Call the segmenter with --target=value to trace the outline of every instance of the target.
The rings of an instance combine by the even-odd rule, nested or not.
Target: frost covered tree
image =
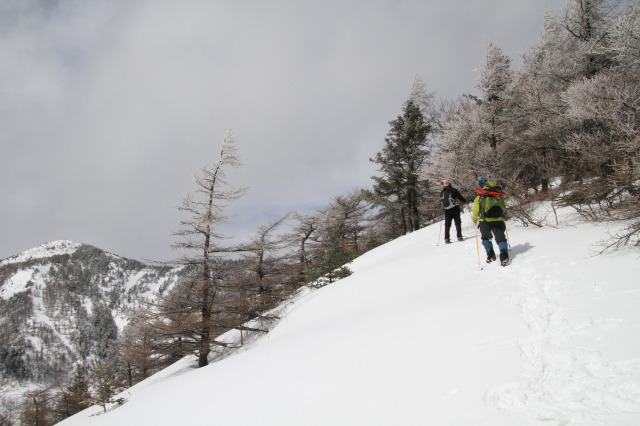
[[[375,204],[380,206],[399,235],[414,231],[420,228],[420,220],[419,205],[424,191],[419,178],[420,172],[430,153],[428,138],[431,128],[426,122],[420,108],[413,100],[408,99],[403,106],[403,114],[390,122],[390,129],[385,140],[385,147],[370,160],[379,166],[380,175],[372,177],[374,182],[373,190],[368,192],[368,196]]]
[[[425,83],[420,75],[416,75],[410,91],[409,100],[413,101],[420,109],[425,118],[425,122],[432,128],[432,132],[436,132],[438,111],[435,104],[436,93],[428,91]]]
[[[361,190],[355,190],[347,194],[336,196],[332,199],[328,206],[318,211],[317,229],[312,239],[311,250],[312,278],[316,279],[325,275],[331,283],[335,278],[347,276],[350,272],[345,265],[363,252],[370,244],[370,238],[366,231],[371,219],[368,214],[372,207]]]
[[[607,29],[608,39],[608,44],[607,48],[614,62],[620,66],[626,68],[636,68],[640,62],[640,6],[630,2],[620,15],[616,16],[609,20]]]
[[[287,245],[286,237],[278,232],[290,215],[285,215],[266,224],[260,226],[244,247],[245,253],[243,257],[247,266],[249,274],[244,285],[255,288],[257,292],[256,302],[248,310],[255,313],[247,315],[247,319],[252,316],[258,315],[273,307],[283,298],[289,283],[284,257],[284,250]],[[246,295],[246,290],[241,292]]]
[[[569,139],[569,145],[572,150],[579,152],[581,156],[588,156],[590,151],[598,151],[594,172],[599,173],[609,173],[615,169],[615,163],[634,163],[638,153],[637,141],[640,128],[638,115],[639,101],[639,91],[637,82],[640,75],[640,10],[636,4],[625,9],[619,16],[608,19],[602,25],[603,40],[594,51],[594,56],[607,59],[608,67],[599,69],[597,73],[590,78],[576,79],[561,96],[567,107],[567,116],[579,130]]]
[[[558,176],[564,176],[570,179],[579,179],[590,173],[589,157],[593,157],[594,152],[585,151],[586,156],[581,155],[568,142],[573,134],[582,130],[591,131],[589,122],[580,123],[567,117],[567,104],[563,94],[573,82],[591,78],[611,65],[610,56],[600,50],[606,42],[604,18],[610,11],[602,0],[569,0],[563,17],[550,13],[546,14],[542,33],[538,42],[531,46],[523,55],[524,63],[515,73],[508,108],[510,112],[509,137],[506,147],[509,155],[502,157],[500,168],[527,188],[547,190],[551,179]]]
[[[487,164],[496,160],[488,143],[477,143],[482,137],[481,128],[478,124],[480,120],[478,116],[479,112],[476,102],[463,98],[452,104],[443,106],[440,129],[434,145],[434,153],[432,162],[422,170],[422,178],[431,183],[445,178],[458,188],[463,188],[471,182],[475,181],[478,176],[487,174]],[[432,191],[433,195],[431,204],[436,206],[438,217],[441,213],[439,198],[439,188],[435,187]]]
[[[436,104],[436,92],[428,92],[424,83],[419,74],[415,79],[410,94],[409,99],[418,105],[425,118],[425,122],[430,128],[427,137],[427,142],[430,152],[426,160],[422,165],[419,176],[422,181],[423,194],[419,207],[419,211],[422,222],[429,223],[433,221],[441,215],[438,181],[444,178],[455,181],[454,176],[460,171],[455,168],[461,163],[462,157],[447,158],[454,161],[434,161],[438,158],[436,153],[441,146],[439,142],[440,138],[445,132],[448,118],[453,112],[457,106],[457,102],[441,100]],[[439,159],[444,160],[444,156]]]
[[[480,78],[477,85],[479,96],[469,95],[452,103],[442,104],[438,117],[438,129],[434,146],[434,154],[431,163],[422,170],[422,177],[430,182],[446,178],[459,188],[466,188],[480,176],[505,177],[503,159],[509,158],[508,150],[512,139],[512,123],[514,119],[511,111],[513,76],[510,59],[494,43],[487,43],[486,60],[480,72]],[[432,188],[432,205],[437,207],[437,212],[433,211],[434,217],[439,216],[440,212],[437,196],[439,188]]]
[[[175,321],[184,321],[185,331],[182,341],[193,349],[198,358],[198,366],[202,367],[208,364],[208,356],[211,350],[211,346],[217,334],[213,333],[215,326],[215,312],[219,312],[218,305],[225,292],[219,291],[225,271],[215,270],[222,265],[215,257],[235,250],[222,244],[224,236],[220,233],[219,226],[227,221],[224,210],[228,202],[238,199],[246,192],[246,188],[233,188],[228,181],[226,174],[228,169],[238,167],[240,163],[233,131],[229,131],[224,139],[219,159],[212,164],[204,166],[195,176],[196,190],[195,194],[188,194],[179,207],[180,211],[187,213],[189,217],[180,222],[182,229],[173,234],[180,239],[172,247],[188,252],[177,261],[192,267],[193,271],[188,282],[174,290],[186,293],[181,295],[174,294],[165,300],[165,307]],[[171,305],[171,300],[178,305]]]
[[[569,131],[565,138],[561,139],[561,146],[566,153],[566,167],[572,180],[577,180],[595,175],[606,174],[608,168],[607,164],[611,156],[609,152],[610,144],[602,144],[600,152],[588,143],[576,143],[575,134],[595,134],[601,132],[600,124],[591,120],[576,120],[567,114],[568,100],[566,93],[573,84],[592,79],[611,68],[613,62],[607,47],[608,41],[607,19],[611,14],[611,6],[604,0],[569,0],[564,18],[560,21],[563,31],[562,57],[558,64],[563,72],[563,90],[556,93],[561,100],[566,124]]]
[[[361,254],[366,244],[366,233],[367,225],[370,220],[367,213],[371,210],[371,206],[366,200],[361,190],[354,190],[352,192],[334,197],[328,206],[320,211],[324,224],[324,228],[330,228],[335,229],[335,234],[339,236],[340,240],[356,255]]]
[[[640,8],[630,3],[618,16],[608,18],[603,33],[607,35],[598,50],[598,56],[610,58],[612,65],[590,78],[574,81],[562,95],[567,105],[567,116],[574,124],[578,130],[567,138],[566,147],[579,159],[590,177],[596,177],[591,184],[591,189],[587,191],[574,190],[571,199],[573,203],[580,202],[603,205],[605,214],[624,219],[636,219],[640,217],[640,192],[636,184],[640,178],[640,90],[638,83],[640,76]],[[635,222],[623,233],[617,236],[614,244],[625,244],[636,238],[636,244],[640,244],[637,238],[640,233],[640,222]]]
[[[511,104],[513,100],[513,72],[511,68],[511,60],[494,43],[487,43],[486,60],[480,72],[480,77],[477,87],[479,95],[468,95],[452,104],[442,104],[439,116],[438,132],[434,147],[433,161],[422,171],[422,176],[430,181],[446,178],[457,186],[463,187],[474,181],[481,175],[505,178],[505,160],[511,159],[508,151],[512,142],[514,116],[511,111]],[[437,187],[431,192],[438,192]]]
[[[565,49],[571,50],[574,44],[566,41],[566,31],[556,16],[547,14],[540,40],[525,52],[523,65],[515,72],[511,106],[513,120],[511,136],[509,143],[509,155],[512,160],[507,167],[512,177],[527,188],[547,190],[550,179],[563,174],[566,162],[566,155],[561,143],[571,131],[564,114],[565,107],[561,99],[561,93],[567,86],[567,72],[562,64],[566,58]]]
[[[480,72],[480,76],[477,88],[480,93],[479,97],[468,95],[467,97],[476,103],[469,108],[461,108],[458,114],[466,114],[465,118],[458,115],[458,119],[462,119],[468,126],[465,132],[468,139],[465,141],[467,156],[471,156],[471,168],[475,178],[479,175],[489,176],[506,180],[506,167],[504,160],[510,159],[508,152],[512,137],[511,126],[513,119],[511,111],[513,73],[511,69],[511,59],[503,53],[501,48],[490,42],[486,46],[486,61]]]
[[[603,0],[568,0],[564,15],[547,13],[540,39],[523,54],[523,65],[511,71],[509,61],[492,43],[487,48],[487,62],[482,69],[478,86],[480,96],[466,96],[470,101],[460,101],[444,115],[437,136],[432,164],[423,173],[423,177],[434,178],[446,177],[469,182],[470,176],[489,175],[505,180],[515,189],[510,196],[520,198],[518,205],[524,205],[533,193],[541,190],[545,197],[553,179],[560,176],[560,191],[553,191],[551,195],[591,216],[610,215],[629,218],[640,217],[637,193],[638,169],[638,82],[640,78],[640,49],[639,8],[636,1],[610,2]],[[620,241],[627,241],[640,231],[640,224],[621,237]]]
[[[297,282],[302,285],[310,281],[311,273],[310,245],[319,226],[319,219],[318,215],[304,215],[297,212],[293,214],[294,222],[292,230],[287,237],[288,242],[293,249],[292,260],[290,264],[294,274],[297,275]]]
[[[574,73],[578,73],[588,78],[593,76],[611,65],[611,59],[609,55],[603,52],[601,48],[607,37],[607,31],[605,23],[606,19],[613,14],[616,7],[610,0],[569,0],[562,23],[570,39],[575,42],[573,54],[569,56],[574,61]]]

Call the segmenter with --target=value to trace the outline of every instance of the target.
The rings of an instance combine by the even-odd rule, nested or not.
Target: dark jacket
[[[453,187],[449,184],[441,191],[440,196],[441,205],[444,210],[447,210],[458,206],[458,204],[454,204],[446,208],[445,207],[445,202],[449,199],[449,195],[453,200],[456,200],[463,204],[467,204],[467,201],[460,193],[457,189]]]

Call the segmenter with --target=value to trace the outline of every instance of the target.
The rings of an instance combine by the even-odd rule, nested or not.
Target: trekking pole
[[[506,225],[506,220],[504,221],[505,225],[505,234],[507,241],[509,250],[510,248],[511,250],[510,240],[509,240],[507,224]]]
[[[475,237],[476,241],[477,256],[478,264],[478,265],[481,270],[482,268],[480,260],[479,241],[478,240],[478,230],[474,222]]]
[[[442,230],[443,221],[440,222],[440,223],[438,239],[437,246],[439,246],[440,239]],[[443,219],[444,221],[444,217],[443,215]]]

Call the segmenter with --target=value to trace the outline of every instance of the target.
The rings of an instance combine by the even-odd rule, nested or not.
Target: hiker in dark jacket
[[[439,183],[442,189],[440,196],[441,205],[444,211],[445,225],[445,243],[450,244],[450,231],[452,220],[455,224],[458,242],[463,240],[461,229],[461,220],[460,215],[461,209],[467,202],[467,201],[456,188],[452,187],[449,181],[443,178]]]

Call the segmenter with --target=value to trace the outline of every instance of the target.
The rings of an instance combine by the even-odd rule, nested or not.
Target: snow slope
[[[268,335],[246,346],[236,354],[201,369],[192,369],[193,359],[185,359],[123,393],[127,403],[111,407],[105,415],[100,407],[92,407],[60,424],[64,425],[271,425],[485,425],[489,426],[538,425],[622,426],[640,425],[640,290],[638,248],[627,248],[599,255],[599,242],[616,230],[612,225],[583,223],[569,210],[562,210],[559,227],[526,228],[514,223],[508,224],[513,263],[504,269],[495,262],[480,271],[473,228],[468,217],[463,222],[466,241],[449,245],[438,244],[439,223],[396,240],[358,258],[351,265],[354,275],[324,288],[304,294],[288,306],[286,315]]]

